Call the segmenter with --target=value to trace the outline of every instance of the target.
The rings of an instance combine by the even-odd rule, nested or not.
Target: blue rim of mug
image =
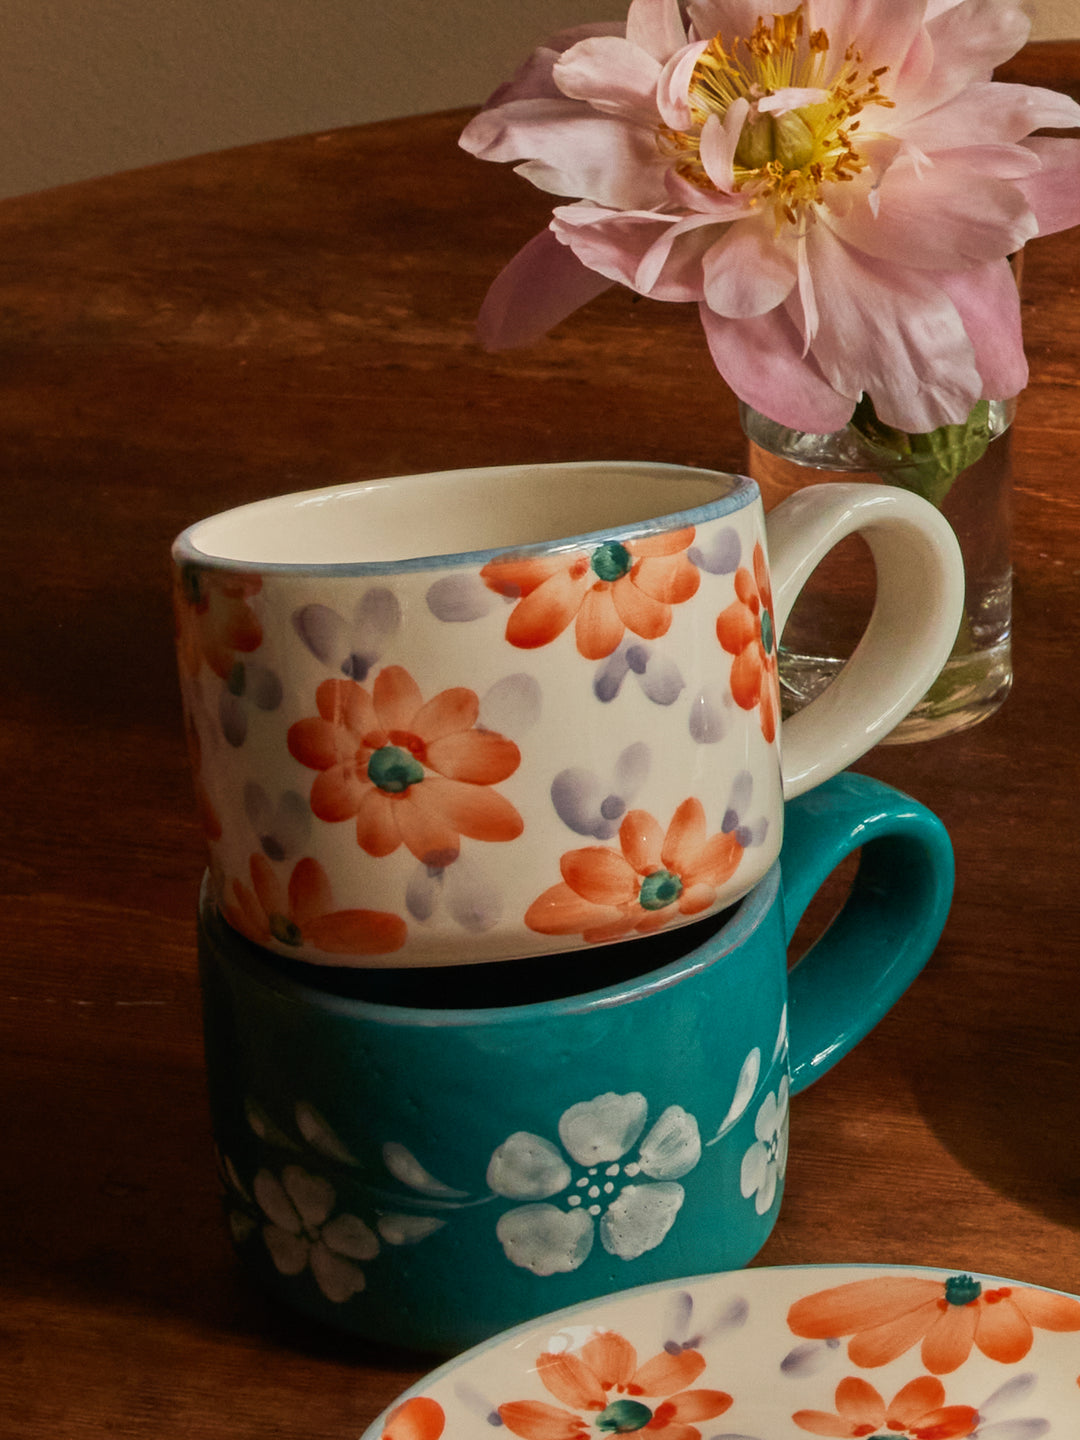
[[[369,479],[264,498],[203,518],[186,527],[173,542],[171,555],[178,566],[194,566],[236,574],[285,575],[305,574],[326,577],[380,576],[464,567],[480,567],[497,557],[555,555],[587,549],[609,540],[630,540],[718,520],[744,509],[759,497],[758,482],[740,473],[660,462],[604,460],[600,461],[519,463]],[[596,471],[615,468],[657,475],[726,479],[731,484],[725,493],[700,505],[633,522],[619,523],[572,536],[480,549],[384,560],[318,562],[306,561],[265,561],[231,558],[200,549],[197,542],[198,531],[217,522],[269,510],[324,503],[336,497],[410,481],[433,481],[465,474],[494,476],[508,472],[535,472],[538,477],[569,471]]]
[[[381,1003],[338,994],[280,972],[272,961],[289,958],[256,945],[228,924],[214,902],[209,871],[204,876],[199,896],[198,923],[201,938],[220,962],[237,967],[282,998],[356,1020],[399,1026],[457,1028],[514,1024],[596,1011],[636,1002],[726,962],[735,962],[736,955],[760,927],[780,896],[780,863],[778,859],[747,895],[735,903],[729,919],[704,942],[664,965],[616,984],[573,995],[520,1004],[487,1007],[437,1008]],[[531,958],[542,965],[543,954]],[[666,933],[676,936],[682,926]],[[421,975],[429,967],[416,967]],[[397,970],[399,976],[411,971]]]

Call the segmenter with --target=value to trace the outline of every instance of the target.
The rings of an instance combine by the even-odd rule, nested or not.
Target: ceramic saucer
[[[796,1440],[807,1435],[889,1440],[1032,1440],[1043,1435],[1075,1440],[1080,1434],[1080,1297],[982,1274],[920,1267],[810,1266],[743,1270],[642,1287],[578,1305],[514,1328],[444,1364],[398,1398],[365,1433],[364,1440],[476,1440],[494,1428],[525,1440],[595,1440],[644,1432],[645,1440]]]

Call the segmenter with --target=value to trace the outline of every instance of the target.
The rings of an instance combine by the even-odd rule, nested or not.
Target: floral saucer
[[[474,1440],[492,1426],[524,1440],[594,1440],[644,1433],[647,1440],[796,1440],[807,1435],[885,1440],[1033,1440],[1044,1435],[1074,1440],[1080,1435],[1080,1297],[977,1274],[917,1267],[809,1266],[743,1270],[642,1287],[576,1306],[512,1329],[444,1364],[403,1394],[367,1430],[361,1440]]]

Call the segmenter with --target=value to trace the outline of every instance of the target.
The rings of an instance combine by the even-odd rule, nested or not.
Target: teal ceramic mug
[[[630,1286],[743,1266],[759,1251],[778,1217],[788,1146],[788,1099],[830,1068],[886,1013],[925,964],[945,923],[952,895],[953,851],[942,823],[923,806],[875,780],[847,773],[788,804],[782,858],[746,897],[724,914],[663,934],[562,956],[428,970],[326,970],[288,961],[249,943],[220,919],[205,885],[200,915],[200,946],[209,1090],[230,1226],[240,1256],[273,1293],[297,1309],[363,1337],[451,1354],[530,1317]],[[834,867],[862,848],[850,896],[828,930],[789,973],[786,950],[797,922]]]

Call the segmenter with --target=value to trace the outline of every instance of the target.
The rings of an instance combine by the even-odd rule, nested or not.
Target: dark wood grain
[[[237,1275],[220,1218],[203,1088],[193,913],[202,860],[181,730],[168,605],[168,543],[188,521],[249,498],[350,478],[519,460],[628,457],[741,468],[744,452],[731,396],[712,370],[692,307],[655,305],[612,291],[529,351],[491,357],[473,343],[473,317],[496,268],[547,219],[547,201],[507,170],[472,161],[455,146],[465,116],[457,112],[290,139],[82,184],[0,204],[0,420],[3,829],[0,833],[4,925],[0,975],[0,1196],[0,1433],[12,1440],[115,1436],[178,1440],[355,1436],[427,1363],[314,1331],[264,1303]],[[1080,1291],[1080,844],[1077,824],[1080,679],[1075,611],[1080,571],[1080,233],[1030,246],[1023,303],[1032,378],[1016,423],[1015,692],[998,716],[962,737],[875,752],[860,765],[935,807],[952,831],[959,865],[955,907],[929,969],[873,1035],[794,1106],[785,1211],[758,1263],[872,1261],[969,1267]],[[1029,46],[1008,75],[1077,91],[1080,45]]]

